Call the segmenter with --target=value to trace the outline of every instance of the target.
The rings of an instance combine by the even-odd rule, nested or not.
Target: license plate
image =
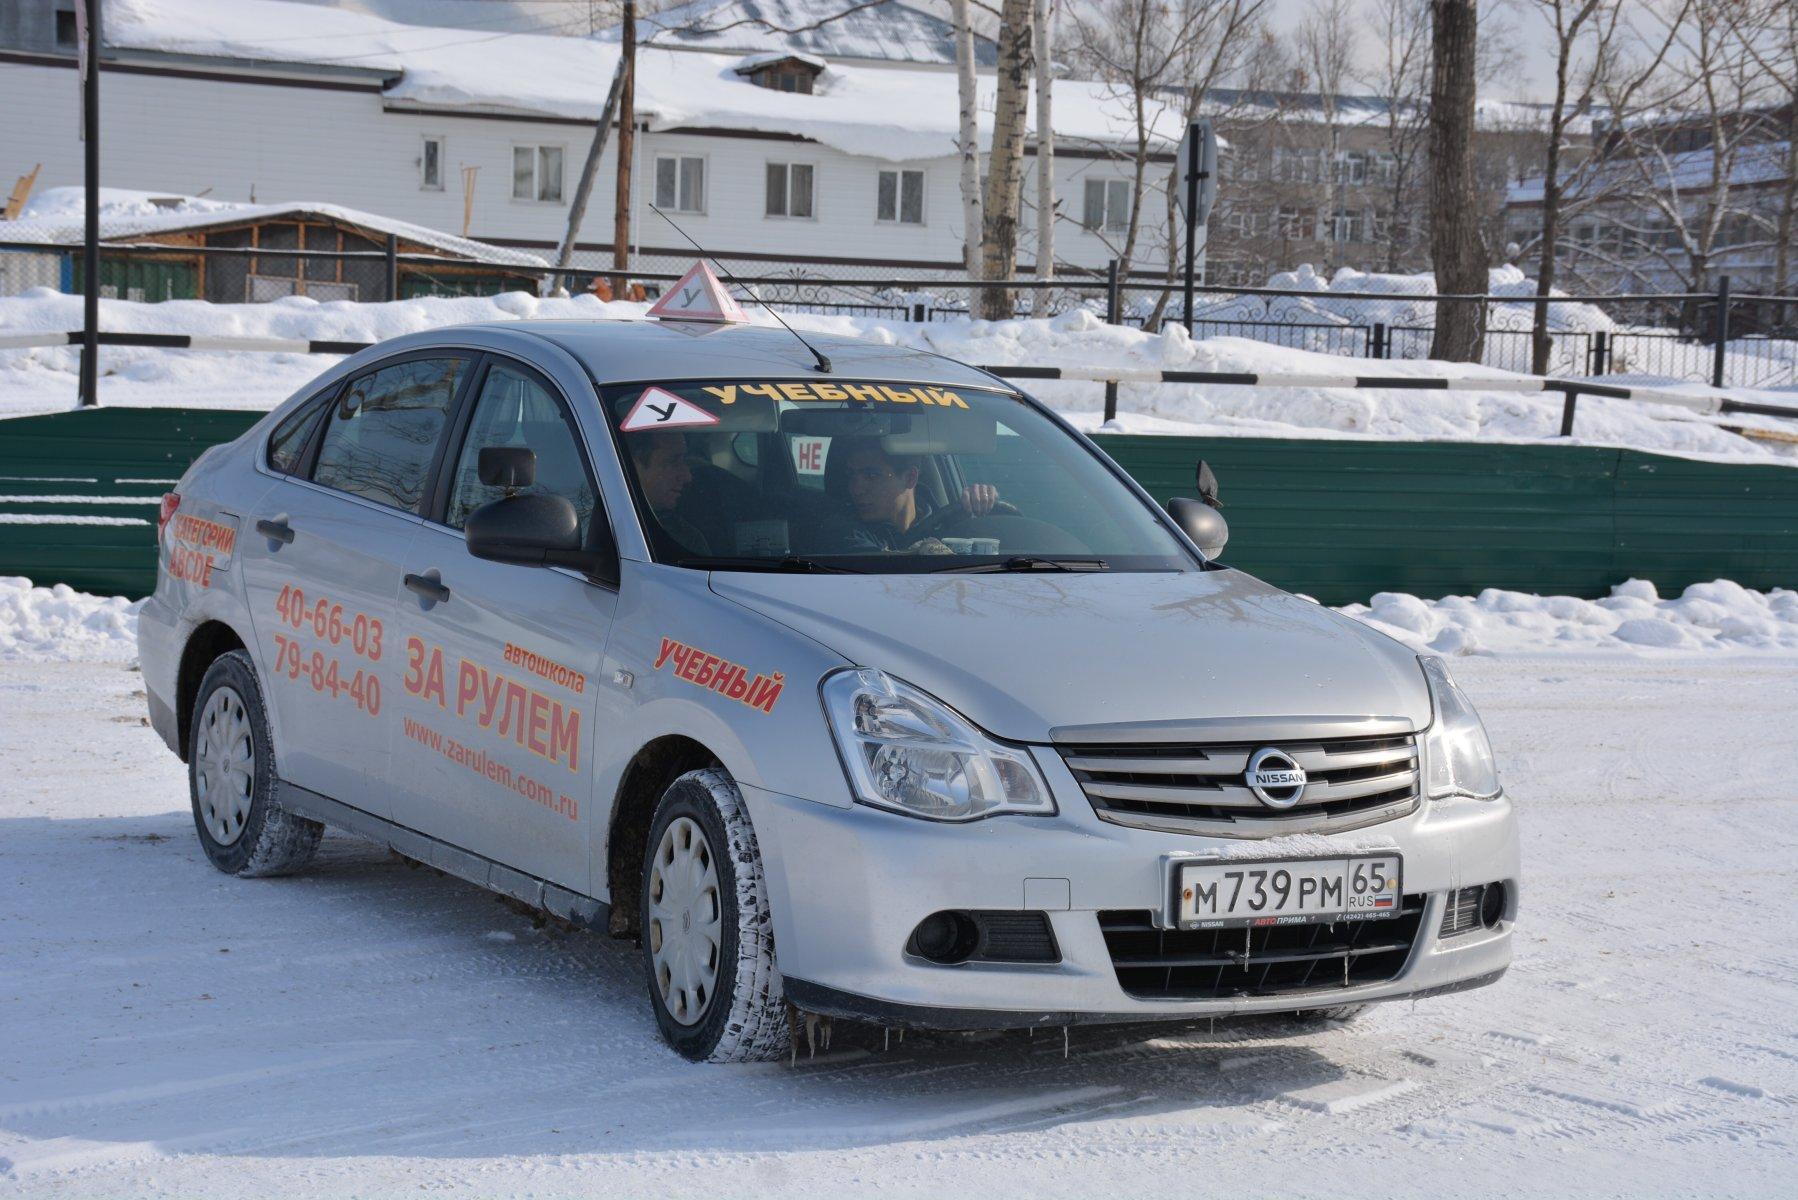
[[[1401,859],[1396,853],[1297,860],[1181,863],[1175,873],[1174,909],[1177,927],[1197,929],[1259,925],[1326,923],[1341,920],[1382,919],[1397,916],[1402,906]]]

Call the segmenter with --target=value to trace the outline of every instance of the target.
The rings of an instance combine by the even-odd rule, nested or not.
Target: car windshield
[[[656,560],[695,568],[886,573],[939,571],[1182,570],[1196,565],[1151,511],[1096,457],[1050,418],[1013,393],[978,388],[813,379],[805,381],[713,380],[607,388],[601,392]]]

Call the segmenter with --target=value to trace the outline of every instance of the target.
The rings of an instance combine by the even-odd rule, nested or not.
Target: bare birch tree
[[[1781,179],[1769,224],[1775,244],[1771,290],[1779,295],[1798,294],[1798,277],[1794,273],[1794,243],[1798,238],[1798,4],[1790,0],[1751,0],[1739,7],[1731,19],[1738,26],[1744,47],[1764,74],[1775,83],[1775,98],[1783,107],[1783,122],[1776,112],[1770,120],[1768,133],[1784,141]],[[1786,305],[1782,325],[1798,326],[1798,309]]]
[[[1676,40],[1676,31],[1689,14],[1690,0],[1674,0],[1666,10],[1660,37],[1643,31],[1631,18],[1646,15],[1646,7],[1633,7],[1637,0],[1523,0],[1537,10],[1553,34],[1555,54],[1554,93],[1548,108],[1542,180],[1541,227],[1536,249],[1537,297],[1532,324],[1531,372],[1546,373],[1553,347],[1549,331],[1549,303],[1562,255],[1561,235],[1568,217],[1603,200],[1606,154],[1598,152],[1579,163],[1569,162],[1570,141],[1576,130],[1594,120],[1596,106],[1603,105],[1612,124],[1634,121],[1644,88],[1657,76]]]
[[[963,225],[963,249],[964,267],[972,280],[981,278],[983,229],[980,189],[977,85],[974,41],[969,0],[953,0],[953,20],[958,88],[958,149]]]
[[[1620,152],[1614,167],[1630,179],[1609,214],[1619,231],[1620,258],[1650,261],[1681,280],[1686,291],[1706,291],[1713,285],[1718,261],[1747,251],[1768,248],[1771,239],[1760,232],[1737,198],[1738,170],[1751,154],[1765,153],[1769,118],[1762,106],[1773,96],[1772,85],[1747,47],[1761,32],[1737,23],[1743,10],[1738,0],[1692,0],[1687,18],[1672,29],[1678,45],[1659,74],[1653,118],[1619,123],[1613,132]]]
[[[1032,311],[1037,318],[1047,317],[1052,311],[1053,298],[1050,286],[1055,278],[1054,244],[1057,209],[1055,198],[1055,141],[1052,112],[1055,0],[1035,0],[1035,66],[1034,93],[1036,105],[1036,134],[1035,157],[1036,183],[1036,237],[1035,274],[1040,285],[1036,291]]]
[[[1326,138],[1320,177],[1323,189],[1321,206],[1325,235],[1327,265],[1332,269],[1340,265],[1341,243],[1337,238],[1336,219],[1339,202],[1340,164],[1342,145],[1341,96],[1358,51],[1355,18],[1351,0],[1310,0],[1307,12],[1296,32],[1296,41],[1301,74],[1296,91],[1313,90],[1318,97]]]
[[[998,42],[997,89],[986,184],[983,195],[983,276],[988,280],[1009,279],[1015,274],[1022,193],[1022,169],[1033,52],[1032,23],[1032,0],[1003,0]],[[992,320],[1013,316],[1013,300],[1010,288],[982,287],[982,315]]]
[[[1427,133],[1430,19],[1429,0],[1379,0],[1372,23],[1383,30],[1378,53],[1372,65],[1358,77],[1382,102],[1387,151],[1391,158],[1390,174],[1385,178],[1388,214],[1383,232],[1376,227],[1375,237],[1384,242],[1384,271],[1399,272],[1420,241],[1424,222],[1417,188]]]
[[[1209,93],[1245,61],[1261,41],[1256,34],[1266,0],[1105,0],[1075,14],[1082,59],[1128,109],[1132,132],[1128,157],[1131,179],[1129,211],[1120,242],[1104,227],[1094,229],[1118,257],[1120,272],[1127,274],[1139,257],[1143,201],[1150,189],[1164,190],[1173,170],[1149,170],[1158,152],[1165,154],[1207,105]]]

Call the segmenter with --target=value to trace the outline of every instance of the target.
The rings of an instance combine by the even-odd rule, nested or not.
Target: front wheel
[[[650,829],[642,878],[642,944],[653,1009],[662,1035],[675,1050],[690,1060],[717,1062],[769,1061],[781,1057],[790,1042],[781,979],[775,963],[771,917],[758,846],[741,794],[727,773],[714,768],[681,774],[664,792]]]
[[[204,675],[195,700],[190,723],[188,765],[194,821],[203,850],[217,869],[244,878],[278,875],[301,869],[311,858],[322,836],[323,826],[290,813],[279,805],[273,750],[263,698],[251,661],[244,651],[231,651],[214,660]]]

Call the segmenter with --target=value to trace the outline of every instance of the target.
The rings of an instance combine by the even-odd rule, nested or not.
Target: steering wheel
[[[917,539],[950,537],[991,538],[998,540],[1001,553],[1062,554],[1092,554],[1092,549],[1075,536],[1053,524],[1013,513],[1001,513],[996,508],[993,513],[977,516],[958,510],[934,523],[931,530],[922,530],[922,522],[908,532]]]
[[[995,517],[1021,517],[1021,512],[1015,505],[1002,500],[997,502],[987,514],[978,515],[968,512],[957,501],[936,510],[915,524],[907,534],[917,539],[948,536],[984,536],[979,533],[964,534],[958,531],[970,524]]]

